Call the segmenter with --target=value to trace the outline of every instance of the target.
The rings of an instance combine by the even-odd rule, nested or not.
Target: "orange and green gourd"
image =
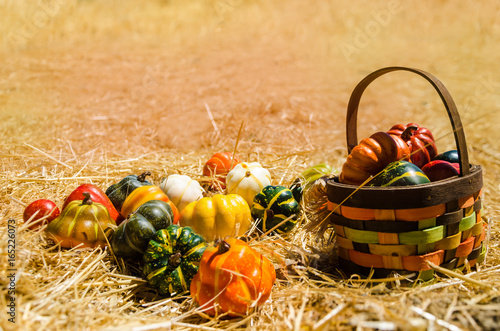
[[[145,179],[147,176],[151,176],[151,172],[147,171],[139,175],[131,175],[127,176],[118,182],[108,187],[105,193],[107,195],[118,212],[120,212],[123,204],[126,198],[137,188],[142,186],[153,185]]]
[[[160,200],[166,202],[170,207],[173,213],[174,217],[174,224],[177,224],[180,216],[178,209],[163,191],[160,187],[153,185],[147,185],[136,188],[132,193],[130,193],[127,197],[123,203],[120,213],[125,218],[137,210],[140,206],[149,201],[154,200]]]
[[[111,249],[116,256],[128,257],[141,256],[146,249],[150,240],[158,230],[164,229],[173,224],[174,218],[173,212],[169,204],[161,200],[150,200],[142,205],[124,221],[118,227],[113,234],[110,240]]]
[[[235,238],[227,238],[215,245],[207,247],[201,259],[198,273],[194,277],[191,283],[190,292],[195,301],[202,307],[202,311],[212,316],[222,313],[226,313],[230,316],[239,316],[246,315],[252,308],[263,305],[269,297],[276,278],[275,268],[269,259],[259,253],[243,241]]]
[[[291,190],[282,186],[275,186],[269,185],[264,188],[255,196],[253,205],[251,209],[252,217],[256,220],[258,228],[265,233],[274,228],[277,227],[273,232],[286,233],[292,230],[296,225],[300,210],[300,207],[298,203],[295,199]]]
[[[148,281],[152,287],[157,289],[160,295],[168,295],[179,294],[189,290],[190,284],[198,269],[201,257],[207,246],[204,239],[198,235],[189,227],[181,227],[177,225],[171,225],[165,229],[158,231],[150,241],[148,247],[143,255],[144,267],[143,271]]]
[[[92,201],[89,192],[83,192],[84,200],[73,200],[63,209],[62,213],[47,226],[46,233],[63,248],[72,248],[79,245],[83,248],[86,247],[94,248],[99,247],[104,248],[107,244],[107,234],[111,232],[116,225],[115,221],[111,218],[108,210],[104,205]]]

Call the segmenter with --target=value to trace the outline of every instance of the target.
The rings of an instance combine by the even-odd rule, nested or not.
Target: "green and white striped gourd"
[[[143,271],[148,281],[152,287],[157,289],[160,295],[168,295],[179,294],[189,290],[191,280],[198,271],[199,263],[203,253],[207,246],[205,241],[201,236],[197,234],[189,227],[181,227],[177,225],[172,225],[167,228],[156,232],[155,236],[151,239],[143,257],[144,265]]]

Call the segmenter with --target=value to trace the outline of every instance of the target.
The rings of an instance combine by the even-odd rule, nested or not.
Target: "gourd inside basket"
[[[412,72],[423,77],[435,88],[444,104],[452,126],[459,156],[460,174],[456,177],[421,185],[393,187],[358,186],[340,183],[338,176],[327,181],[328,208],[331,212],[329,220],[335,230],[339,267],[347,274],[369,275],[372,271],[375,278],[383,278],[395,272],[402,274],[414,274],[416,279],[429,280],[434,277],[434,271],[427,261],[448,269],[462,269],[468,264],[472,266],[484,259],[486,248],[484,242],[487,225],[482,216],[482,166],[469,164],[465,135],[456,106],[447,89],[436,77],[424,71],[403,67],[388,67],[376,71],[368,75],[355,88],[348,103],[346,129],[348,152],[357,145],[357,115],[359,103],[363,92],[372,81],[387,73],[400,70]]]

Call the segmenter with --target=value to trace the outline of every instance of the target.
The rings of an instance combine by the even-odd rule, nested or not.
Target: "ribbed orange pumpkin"
[[[395,161],[402,160],[409,160],[410,150],[405,141],[395,135],[391,135],[385,132],[378,132],[367,138],[361,140],[359,144],[353,148],[342,168],[342,171],[339,177],[339,181],[346,184],[359,185],[371,176],[377,174],[389,164]]]
[[[236,238],[227,238],[215,246],[207,247],[201,259],[198,272],[191,281],[190,292],[195,301],[201,306],[203,311],[212,316],[218,313],[226,313],[230,316],[236,316],[245,315],[250,307],[262,305],[269,297],[276,277],[274,266],[268,259],[257,252],[246,243]]]

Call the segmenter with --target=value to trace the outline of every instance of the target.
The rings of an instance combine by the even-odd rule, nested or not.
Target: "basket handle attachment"
[[[407,71],[420,75],[428,81],[435,89],[438,93],[447,111],[453,130],[459,158],[460,172],[459,176],[467,176],[470,172],[469,167],[470,167],[464,131],[460,117],[455,104],[449,92],[442,82],[430,73],[417,69],[405,67],[386,67],[373,72],[360,81],[353,91],[350,98],[347,109],[346,126],[346,133],[348,150],[349,154],[358,143],[357,134],[357,117],[358,109],[361,97],[366,88],[377,78],[387,73],[400,70]]]

